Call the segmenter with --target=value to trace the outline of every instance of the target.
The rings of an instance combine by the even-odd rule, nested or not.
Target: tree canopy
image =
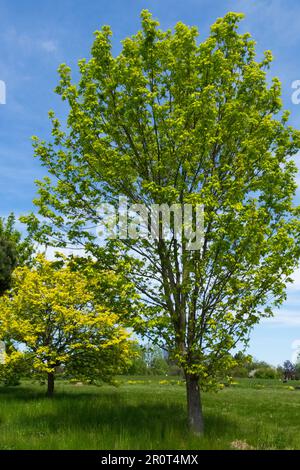
[[[179,204],[183,214],[185,204],[204,207],[204,232],[202,249],[189,250],[185,234],[178,241],[173,223],[171,238],[126,238],[106,241],[105,251],[111,250],[116,258],[129,260],[128,275],[147,306],[142,316],[136,313],[134,324],[136,331],[146,334],[166,348],[184,370],[187,383],[189,423],[197,433],[203,430],[199,387],[213,386],[232,363],[231,351],[237,343],[246,344],[252,327],[264,316],[271,316],[273,306],[278,307],[285,298],[285,288],[299,259],[299,208],[294,207],[296,165],[293,158],[300,146],[300,133],[288,124],[288,113],[282,110],[280,80],[274,77],[270,83],[266,74],[272,60],[272,53],[268,50],[260,61],[256,56],[255,44],[250,35],[237,32],[241,14],[229,13],[212,25],[209,37],[199,43],[197,28],[178,23],[173,30],[162,31],[148,11],[142,11],[142,31],[122,41],[122,51],[115,57],[112,52],[111,31],[108,25],[96,32],[90,60],[79,60],[80,81],[73,83],[70,68],[64,64],[59,68],[60,82],[56,90],[69,107],[67,126],[63,126],[52,110],[50,116],[53,126],[51,143],[34,139],[36,154],[49,173],[38,185],[37,205],[40,216],[32,214],[26,218],[30,230],[36,239],[63,246],[69,243],[83,246],[95,256],[103,249],[96,232],[89,228],[103,223],[98,208],[104,202],[116,205],[119,195],[125,196],[130,204],[141,204],[150,210],[153,204]]]
[[[33,373],[48,376],[48,394],[52,395],[54,388],[54,377],[57,367],[63,366],[65,374],[70,377],[93,381],[106,380],[129,364],[132,353],[128,332],[122,327],[120,315],[111,308],[101,305],[97,300],[89,283],[84,275],[74,271],[68,262],[64,267],[59,267],[56,262],[48,261],[40,254],[35,261],[35,268],[19,267],[14,271],[12,289],[0,299],[0,333],[2,338],[7,338],[18,346],[8,358],[8,364],[18,363],[24,355],[29,363]]]

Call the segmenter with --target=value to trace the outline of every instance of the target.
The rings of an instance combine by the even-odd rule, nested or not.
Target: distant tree
[[[278,378],[278,373],[276,369],[270,366],[263,366],[265,367],[261,367],[255,370],[253,375],[255,378],[266,379],[274,379]]]
[[[158,345],[149,343],[144,347],[145,355],[145,359],[147,363],[150,373],[154,375],[159,375],[166,374],[169,366],[163,351]]]
[[[163,356],[157,356],[153,358],[151,365],[152,374],[155,375],[165,375],[168,373],[169,367],[169,366],[166,360]]]
[[[284,374],[284,370],[283,366],[279,365],[278,365],[276,369],[277,370],[277,374],[279,378],[283,378]]]
[[[169,369],[169,365],[160,348],[154,345],[146,344],[148,345],[137,345],[135,348],[136,352],[136,356],[133,360],[132,364],[127,372],[133,375],[163,375],[167,373]]]
[[[122,327],[120,323],[120,317],[114,309],[99,304],[91,287],[85,276],[72,270],[72,266],[67,263],[62,267],[57,263],[48,261],[40,254],[35,261],[34,267],[20,267],[15,270],[12,276],[12,289],[0,299],[0,334],[19,345],[23,345],[22,349],[12,355],[11,362],[14,356],[18,363],[23,351],[31,361],[31,366],[34,373],[47,376],[48,385],[47,392],[48,396],[53,396],[55,375],[57,367],[63,365],[67,375],[92,380],[102,379],[107,380],[113,374],[121,371],[130,361],[132,354],[130,336]]]
[[[248,377],[248,375],[251,369],[252,365],[253,358],[249,355],[246,355],[244,352],[240,351],[233,356],[234,364],[228,371],[228,374],[233,377],[237,377],[242,378]]]
[[[273,367],[265,361],[257,360],[259,359],[254,358],[251,362],[251,364],[250,369],[253,370],[264,368],[268,368]]]
[[[295,378],[296,369],[295,364],[293,364],[290,360],[286,360],[283,364],[284,381],[285,380],[291,380]]]
[[[126,372],[126,374],[140,376],[144,375],[148,375],[149,369],[145,359],[145,352],[141,345],[138,344],[134,346],[135,354],[129,367],[125,372]]]
[[[298,380],[300,380],[300,362],[297,362],[295,365],[295,378]]]
[[[16,266],[20,266],[30,262],[31,259],[34,252],[34,247],[28,237],[22,239],[22,235],[15,227],[15,216],[11,213],[7,219],[0,218],[0,296],[10,287],[12,271]]]

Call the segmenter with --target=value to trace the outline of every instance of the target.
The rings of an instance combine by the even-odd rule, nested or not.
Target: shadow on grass
[[[144,402],[142,397],[134,404],[129,403],[118,393],[118,389],[105,390],[104,394],[100,387],[99,392],[84,392],[68,393],[67,391],[59,392],[51,399],[47,398],[43,388],[39,391],[23,387],[11,388],[0,388],[0,397],[17,402],[38,402],[43,405],[38,413],[33,414],[30,405],[25,409],[21,404],[17,420],[20,425],[25,427],[34,420],[44,424],[51,431],[66,428],[79,428],[83,430],[89,430],[109,427],[113,433],[119,433],[121,429],[133,436],[141,432],[141,428],[147,427],[151,429],[160,430],[160,435],[169,429],[177,429],[183,435],[188,435],[185,404],[178,404],[154,402]],[[212,414],[205,415],[206,435],[217,437],[222,437],[225,431],[229,429],[234,432],[235,425],[229,419]]]
[[[36,385],[31,387],[29,386],[15,386],[0,387],[0,399],[10,400],[15,401],[22,401],[29,402],[37,399],[54,400],[58,401],[67,397],[69,400],[75,399],[75,400],[86,397],[99,397],[99,392],[94,390],[88,391],[72,391],[62,391],[60,390],[55,392],[53,398],[49,399],[46,394],[46,388],[44,385],[39,388]],[[98,388],[101,390],[101,387]]]
[[[49,435],[64,434],[65,430],[83,435],[92,434],[106,436],[107,448],[114,448],[113,436],[126,436],[126,442],[137,443],[137,448],[143,448],[143,443],[149,442],[149,435],[154,448],[184,448],[188,440],[195,449],[199,440],[190,435],[187,426],[185,400],[179,401],[167,395],[157,397],[154,393],[150,395],[144,395],[142,391],[134,390],[125,396],[119,388],[106,388],[64,391],[58,390],[52,399],[46,398],[44,386],[39,389],[19,386],[15,387],[0,388],[0,400],[4,401],[15,410],[14,423],[29,436],[39,435],[44,436]],[[225,435],[235,436],[238,432],[238,425],[229,418],[209,412],[205,417],[205,437],[214,440],[223,439]]]

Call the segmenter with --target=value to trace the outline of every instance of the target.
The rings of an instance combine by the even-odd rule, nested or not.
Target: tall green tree
[[[137,331],[145,333],[158,343],[162,342],[184,370],[186,379],[188,416],[191,429],[198,433],[203,432],[203,418],[199,388],[211,387],[233,362],[230,352],[235,345],[247,342],[250,329],[284,300],[286,285],[299,259],[299,208],[293,206],[296,166],[292,156],[299,150],[300,133],[288,125],[288,113],[282,110],[280,81],[275,77],[270,84],[265,76],[273,57],[268,50],[260,61],[256,58],[255,43],[248,34],[239,34],[238,29],[242,14],[228,13],[213,24],[209,37],[199,43],[197,28],[178,23],[173,30],[162,31],[148,11],[142,11],[142,30],[122,42],[122,51],[114,58],[111,48],[111,29],[107,26],[96,32],[90,60],[79,60],[80,79],[77,84],[72,81],[70,68],[64,64],[59,69],[61,79],[56,91],[70,107],[66,128],[51,111],[53,140],[49,143],[35,139],[35,152],[50,174],[38,183],[39,196],[35,201],[41,217],[27,216],[28,227],[37,239],[60,245],[70,243],[81,244],[95,256],[104,248],[89,227],[103,222],[97,207],[104,202],[115,204],[119,195],[126,196],[130,204],[139,202],[148,208],[153,204],[179,204],[183,212],[185,204],[204,205],[204,224],[203,247],[193,251],[188,249],[189,240],[184,233],[180,240],[175,235],[175,223],[171,228],[174,236],[110,241],[105,248],[113,247],[115,258],[124,259],[135,256],[136,263],[128,264],[128,272],[147,307],[141,316],[136,313],[134,325]]]

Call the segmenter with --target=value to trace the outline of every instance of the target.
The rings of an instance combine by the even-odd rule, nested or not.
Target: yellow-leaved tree
[[[122,325],[117,311],[99,302],[99,296],[95,294],[93,283],[82,272],[74,271],[72,263],[65,262],[62,267],[60,263],[46,260],[42,254],[36,258],[33,268],[25,267],[17,268],[13,274],[13,285],[11,290],[0,299],[0,337],[14,342],[18,350],[18,357],[23,354],[30,363],[32,373],[47,377],[47,394],[52,397],[54,390],[55,373],[59,365],[63,367],[65,374],[76,379],[107,380],[130,364],[130,357],[132,357],[132,341],[129,334]]]

